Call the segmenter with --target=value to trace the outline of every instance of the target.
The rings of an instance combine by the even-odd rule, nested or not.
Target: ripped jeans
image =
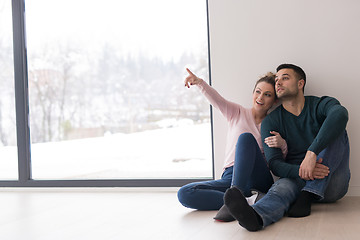
[[[291,204],[296,200],[302,190],[303,190],[313,193],[318,196],[319,200],[316,202],[334,202],[342,198],[347,193],[350,179],[349,158],[349,142],[346,130],[338,139],[321,152],[319,153],[318,158],[323,158],[323,164],[329,167],[330,171],[329,175],[323,179],[318,179],[306,181],[300,178],[282,178],[275,182],[263,198],[252,206],[256,212],[260,215],[263,221],[263,226],[265,227],[280,220],[289,209]]]

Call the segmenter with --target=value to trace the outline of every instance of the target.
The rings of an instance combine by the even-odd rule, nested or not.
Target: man
[[[271,171],[280,178],[272,186],[266,195],[251,207],[247,203],[240,190],[236,188],[231,188],[225,193],[224,200],[232,216],[245,228],[250,231],[257,231],[281,219],[286,212],[291,217],[305,217],[311,213],[311,202],[315,201],[322,202],[334,202],[343,197],[347,192],[350,178],[349,161],[349,143],[345,128],[348,120],[347,110],[333,97],[324,97],[304,96],[304,89],[306,81],[305,72],[298,66],[291,64],[282,64],[277,68],[276,81],[276,93],[282,104],[266,117],[262,124],[261,133],[264,144],[264,152]],[[280,149],[271,147],[273,143],[263,140],[271,135],[270,131],[276,131],[286,140],[288,147],[288,154],[284,160]]]

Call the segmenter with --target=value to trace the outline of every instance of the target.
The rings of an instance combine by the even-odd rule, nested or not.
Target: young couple
[[[280,220],[286,214],[290,217],[304,217],[311,214],[311,202],[335,202],[346,194],[350,180],[349,157],[349,143],[345,128],[348,120],[347,110],[335,98],[327,97],[304,96],[304,89],[306,81],[306,73],[299,67],[292,64],[281,64],[277,69],[276,75],[268,74],[258,80],[253,91],[253,105],[251,109],[244,108],[240,105],[227,101],[205,82],[187,69],[189,75],[185,81],[185,86],[197,85],[205,96],[215,108],[219,109],[226,118],[229,124],[224,169],[221,179],[211,181],[190,183],[182,187],[178,193],[179,201],[186,207],[202,210],[215,210],[220,209],[215,219],[221,221],[231,221],[236,219],[240,225],[250,231],[258,231],[271,224]],[[250,203],[249,199],[252,195],[253,190],[266,193],[260,200]],[[277,97],[281,100],[281,105],[269,114],[268,112],[275,102]],[[270,172],[281,178],[274,183]]]

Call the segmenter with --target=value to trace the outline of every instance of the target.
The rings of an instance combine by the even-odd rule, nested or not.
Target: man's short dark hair
[[[306,75],[303,69],[300,67],[293,64],[282,64],[278,66],[276,70],[277,72],[281,70],[282,69],[293,69],[294,71],[297,75],[300,81],[301,78],[302,79],[304,80],[303,92],[305,87],[306,81]]]

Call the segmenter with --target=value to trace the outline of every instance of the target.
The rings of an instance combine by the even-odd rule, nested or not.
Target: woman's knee
[[[246,133],[241,134],[238,138],[236,146],[237,149],[247,149],[253,146],[257,146],[258,145],[256,140],[254,136],[250,133],[246,132]]]
[[[179,202],[184,206],[188,208],[202,210],[218,210],[223,204],[223,198],[224,192],[220,190],[216,190],[210,186],[203,183],[190,183],[180,188],[177,194]]]
[[[247,142],[250,141],[254,142],[255,141],[256,143],[256,140],[252,133],[246,132],[244,133],[242,133],[238,138],[238,143],[241,142],[245,142],[243,141]]]
[[[191,199],[191,193],[195,187],[193,183],[191,183],[186,185],[185,185],[180,188],[177,193],[178,199],[180,203],[186,207],[189,207],[190,201],[191,203],[190,197]]]

